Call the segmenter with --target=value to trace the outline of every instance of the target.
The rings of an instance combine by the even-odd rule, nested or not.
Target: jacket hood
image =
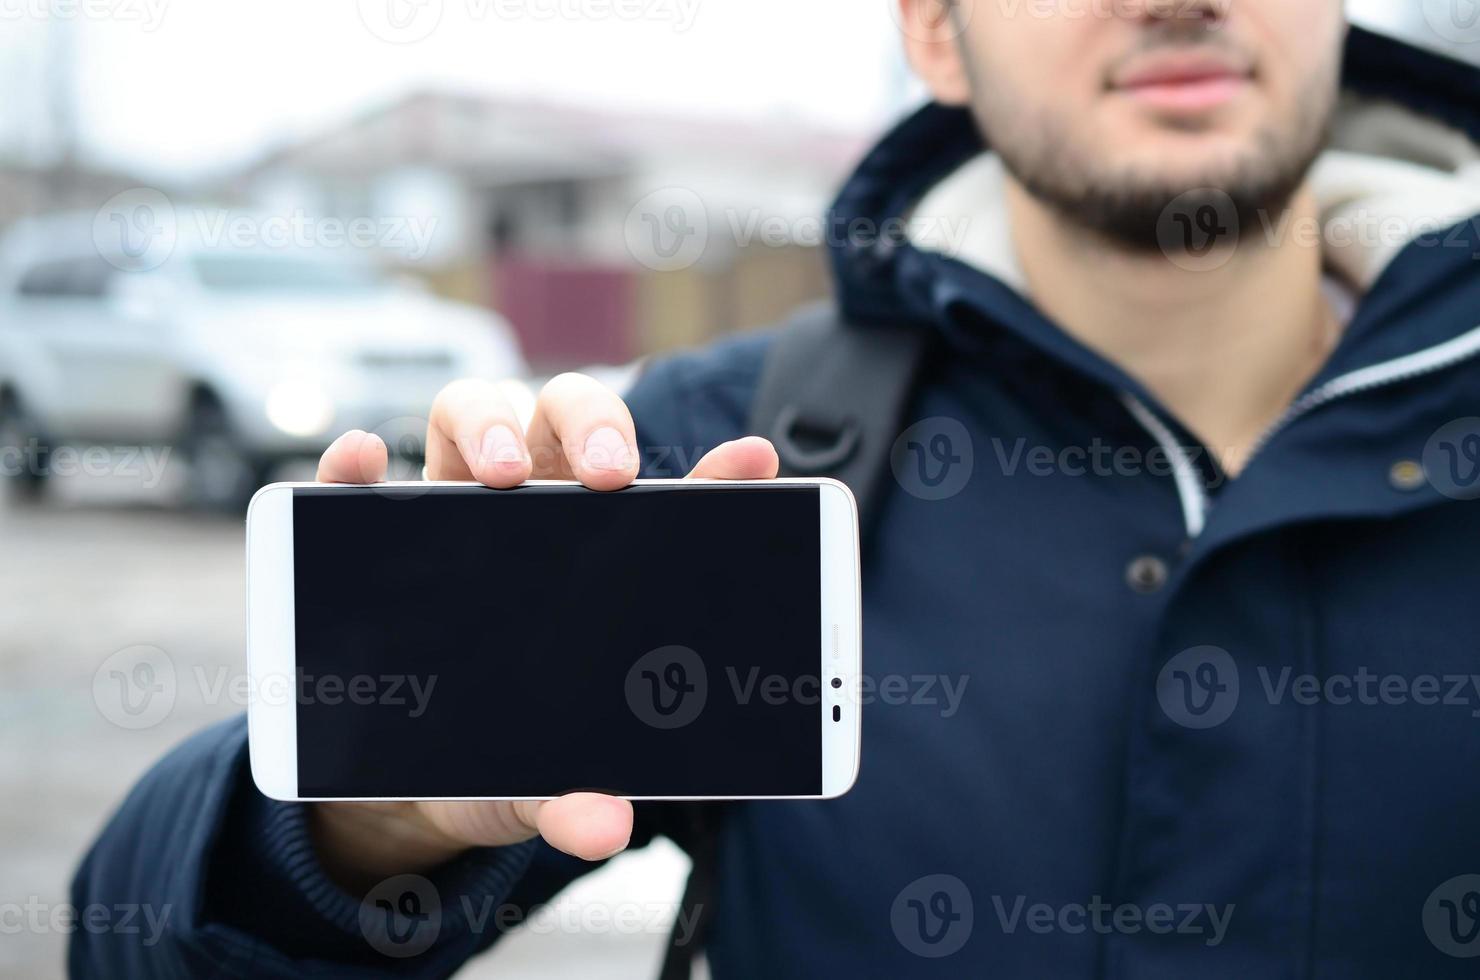
[[[1328,272],[1364,299],[1328,367],[1330,371],[1441,342],[1480,323],[1480,278],[1472,274],[1480,229],[1465,222],[1480,213],[1480,69],[1355,26],[1348,36],[1343,69],[1343,91],[1328,148],[1311,172],[1312,185],[1320,205]],[[1139,393],[1139,386],[1044,319],[1023,295],[1000,192],[1003,172],[967,110],[929,104],[905,120],[866,157],[832,208],[832,257],[841,309],[853,321],[917,319],[953,327],[950,308],[964,304],[998,324],[1030,335],[1028,339],[1122,391]],[[1420,303],[1436,315],[1421,317],[1397,339],[1389,331],[1375,340],[1373,324]],[[881,230],[876,238],[848,235],[858,228]],[[1449,300],[1452,317],[1437,310]]]

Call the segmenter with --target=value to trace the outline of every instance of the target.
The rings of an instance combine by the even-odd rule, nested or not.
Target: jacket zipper
[[[1167,455],[1172,467],[1172,474],[1182,508],[1185,528],[1189,539],[1196,539],[1205,527],[1209,501],[1201,475],[1169,427],[1135,396],[1127,393],[1121,398],[1130,413],[1153,438]]]
[[[1303,394],[1255,441],[1245,464],[1245,469],[1273,438],[1303,416],[1336,400],[1448,369],[1480,354],[1480,325],[1464,334],[1424,350],[1339,376]],[[1124,394],[1122,400],[1130,412],[1170,458],[1189,539],[1196,539],[1205,527],[1209,501],[1197,470],[1169,428],[1134,395]]]
[[[1462,363],[1480,353],[1480,325],[1473,329],[1444,343],[1370,367],[1354,371],[1331,380],[1300,397],[1265,432],[1255,443],[1249,455],[1250,462],[1272,439],[1296,420],[1314,410],[1341,398],[1434,373]]]

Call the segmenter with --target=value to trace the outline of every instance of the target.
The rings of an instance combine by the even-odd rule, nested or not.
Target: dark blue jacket
[[[1479,962],[1480,850],[1480,503],[1480,319],[1480,218],[1411,241],[1368,290],[1330,362],[1237,480],[1230,482],[1146,390],[1045,319],[1026,299],[974,266],[895,241],[837,246],[834,253],[840,301],[853,318],[907,321],[941,336],[904,422],[964,426],[951,448],[971,477],[943,500],[907,469],[888,485],[865,564],[866,673],[881,687],[864,716],[864,765],[855,791],[837,802],[738,805],[723,828],[709,957],[716,978],[982,976],[1020,978],[1474,977]],[[498,936],[468,909],[546,899],[584,868],[538,844],[472,854],[433,876],[444,912],[432,946],[414,959],[386,958],[360,933],[359,903],[327,882],[308,844],[302,807],[264,801],[247,776],[243,722],[205,731],[155,767],[113,817],[77,874],[73,901],[171,905],[165,938],[76,932],[70,952],[78,976],[445,975]],[[654,365],[629,398],[645,445],[694,452],[742,433],[769,337],[756,334]],[[894,217],[982,146],[966,114],[931,106],[908,120],[871,154],[838,199],[837,223]],[[1346,82],[1480,137],[1480,84],[1474,71],[1357,31],[1350,42]],[[679,456],[652,453],[647,475],[673,475]]]

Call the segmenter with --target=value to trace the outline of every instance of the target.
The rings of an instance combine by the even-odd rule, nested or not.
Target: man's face
[[[1323,142],[1337,92],[1345,20],[1341,0],[960,0],[953,24],[973,107],[989,141],[1018,180],[1065,215],[1131,245],[1153,247],[1156,216],[1179,194],[1212,188],[1229,195],[1242,213],[1282,207],[1300,183]]]

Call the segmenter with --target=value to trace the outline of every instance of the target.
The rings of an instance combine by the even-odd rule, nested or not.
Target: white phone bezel
[[[268,797],[282,801],[406,800],[398,797],[351,798],[298,796],[297,787],[293,531],[293,490],[300,488],[363,490],[363,486],[279,482],[259,489],[249,505],[246,524],[248,667],[251,697],[248,706],[250,767],[256,786]],[[808,486],[819,487],[821,562],[822,635],[819,639],[819,710],[822,714],[822,793],[814,796],[633,796],[633,800],[833,799],[846,793],[856,781],[861,759],[861,589],[857,505],[846,485],[831,479],[779,479],[762,481],[638,480],[637,485],[680,486],[700,491],[710,488]],[[483,486],[479,483],[376,483],[375,488],[432,491]],[[538,799],[544,797],[437,797],[460,800]],[[535,486],[579,486],[564,481],[529,481]]]

